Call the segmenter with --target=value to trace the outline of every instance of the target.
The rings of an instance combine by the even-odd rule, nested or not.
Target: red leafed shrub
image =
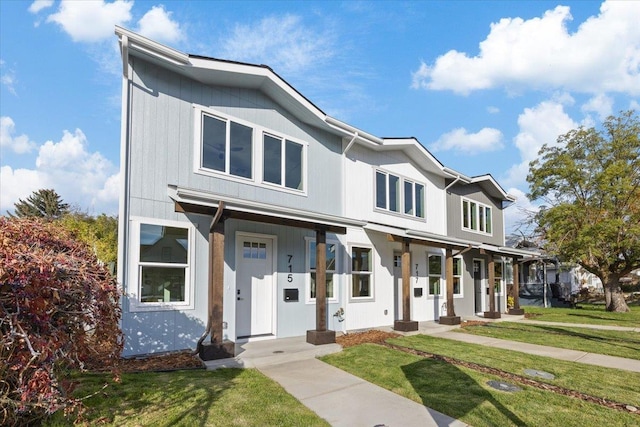
[[[0,425],[22,425],[31,424],[60,409],[71,411],[81,406],[80,401],[70,397],[72,383],[64,380],[60,374],[69,369],[116,368],[122,348],[122,333],[119,327],[121,314],[118,289],[115,280],[87,246],[73,239],[68,232],[56,223],[36,219],[0,218]]]

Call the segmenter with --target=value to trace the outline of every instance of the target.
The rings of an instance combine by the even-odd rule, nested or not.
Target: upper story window
[[[424,218],[425,189],[424,185],[381,170],[376,170],[376,188],[375,192],[376,202],[375,204],[376,208],[420,218]]]
[[[251,185],[275,187],[282,191],[300,193],[306,191],[307,179],[307,144],[254,123],[227,115],[202,106],[194,105],[194,128],[195,142],[194,169],[196,173],[212,176],[225,175],[225,179],[242,182]]]
[[[492,234],[492,208],[479,202],[466,199],[462,199],[462,228],[466,230],[487,234]]]
[[[303,145],[287,139],[265,133],[263,136],[263,181],[269,183],[297,190],[303,190],[304,146]]]
[[[326,274],[326,295],[329,300],[336,300],[335,285],[335,280],[337,268],[337,256],[338,244],[334,241],[326,241],[326,264],[325,268]],[[317,250],[315,239],[309,239],[307,246],[307,270],[309,273],[310,281],[309,292],[306,299],[311,302],[316,300],[316,270],[317,264],[316,260]]]
[[[201,167],[235,176],[252,179],[253,175],[253,132],[252,128],[236,122],[207,114],[202,114],[202,146]]]

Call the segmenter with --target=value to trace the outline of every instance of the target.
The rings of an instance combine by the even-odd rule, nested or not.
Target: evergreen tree
[[[15,208],[15,215],[9,215],[22,218],[27,217],[37,217],[49,219],[57,219],[69,212],[69,205],[63,202],[60,196],[54,189],[39,189],[31,194],[26,200],[19,199],[19,201],[14,204]]]

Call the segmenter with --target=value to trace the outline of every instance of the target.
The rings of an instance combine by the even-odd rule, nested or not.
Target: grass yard
[[[523,390],[515,393],[508,393],[490,388],[485,382],[500,379],[496,376],[440,361],[421,357],[373,344],[364,344],[348,348],[339,353],[323,357],[324,361],[382,387],[477,427],[490,426],[534,425],[593,426],[634,426],[640,424],[640,415],[633,414],[612,409],[578,399],[528,386],[521,385]],[[541,370],[554,374],[557,378],[546,382],[565,388],[635,406],[640,408],[640,374],[584,365],[520,353],[421,335],[390,339],[390,343],[483,365],[524,376],[523,370],[527,368]]]
[[[532,316],[536,320],[569,323],[571,323],[610,325],[640,328],[640,305],[629,305],[631,311],[627,313],[621,313],[607,312],[603,304],[579,304],[579,308],[574,309],[570,308],[561,308],[523,307],[527,315]]]
[[[83,419],[85,425],[140,426],[144,425],[167,426],[329,426],[326,422],[300,403],[277,384],[254,369],[223,369],[214,371],[197,370],[160,373],[145,373],[123,374],[121,383],[114,383],[109,375],[97,374],[84,374],[76,376],[79,383],[76,395],[81,396],[100,390],[105,383],[110,383],[107,388],[85,402],[88,410]],[[66,420],[59,413],[45,425],[52,426],[62,426],[73,425],[72,420]]]
[[[602,330],[565,326],[529,324],[525,322],[493,322],[482,325],[465,326],[454,331],[458,332],[529,343],[614,356],[640,360],[640,333],[629,331],[620,331]]]

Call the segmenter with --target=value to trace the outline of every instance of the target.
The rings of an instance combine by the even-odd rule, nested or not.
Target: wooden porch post
[[[327,330],[326,275],[326,229],[320,228],[316,230],[316,316],[316,330],[307,330],[307,342],[316,345],[335,343],[335,331]]]
[[[410,241],[406,238],[403,242],[403,250],[401,259],[402,269],[402,308],[403,306],[402,320],[395,321],[394,325],[394,329],[402,331],[414,331],[418,330],[418,321],[411,321],[411,264]]]
[[[224,227],[224,218],[213,222],[209,236],[208,297],[208,304],[210,332],[210,343],[201,346],[199,354],[201,359],[205,360],[209,360],[233,357],[235,352],[235,343],[224,339],[223,332],[223,305],[224,283],[224,242],[225,238]]]
[[[453,282],[454,278],[453,265],[453,249],[449,247],[446,248],[445,269],[446,291],[446,298],[447,316],[439,316],[439,324],[456,325],[461,323],[460,317],[455,315],[454,302],[453,293],[454,295]]]
[[[495,262],[492,253],[488,253],[488,270],[489,292],[489,311],[484,311],[484,318],[501,318],[500,312],[496,312],[495,301]]]
[[[513,290],[514,306],[509,310],[509,314],[514,315],[524,315],[524,310],[520,308],[519,303],[519,266],[517,258],[513,257]]]

